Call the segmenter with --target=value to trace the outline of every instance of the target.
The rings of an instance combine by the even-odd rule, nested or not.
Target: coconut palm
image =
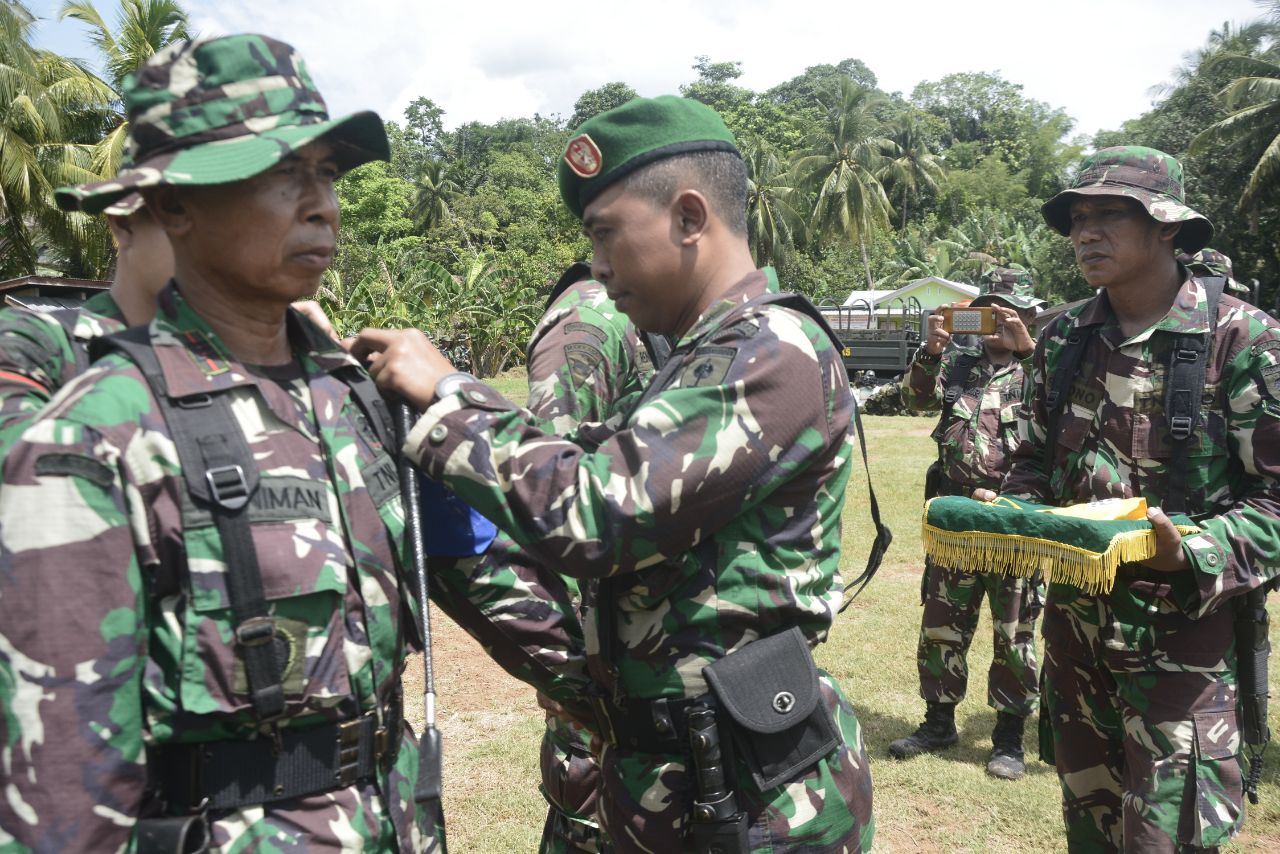
[[[758,265],[765,266],[784,257],[789,248],[804,234],[804,217],[797,205],[801,204],[800,192],[793,186],[793,176],[779,157],[776,150],[759,138],[749,138],[744,143],[744,159],[747,169],[747,221],[749,246]]]
[[[187,13],[173,0],[121,0],[121,6],[114,30],[109,27],[91,0],[66,0],[59,14],[60,19],[69,18],[83,22],[90,28],[89,39],[101,55],[106,71],[106,83],[111,89],[114,114],[107,132],[94,150],[93,168],[103,176],[114,175],[118,170],[128,130],[127,118],[124,114],[121,92],[127,77],[151,56],[173,43],[192,38]]]
[[[416,224],[425,233],[441,223],[451,215],[449,202],[461,189],[453,179],[444,161],[437,159],[428,159],[418,171],[416,183],[417,191],[411,214]]]
[[[936,190],[945,173],[941,159],[930,150],[924,125],[919,116],[911,112],[905,112],[890,125],[887,136],[893,142],[894,150],[879,176],[882,182],[901,193],[901,228],[905,228],[911,197],[917,197],[922,189]]]
[[[61,214],[53,203],[52,193],[57,186],[93,179],[89,144],[100,132],[103,107],[109,102],[110,92],[100,81],[77,63],[48,51],[35,49],[30,42],[35,18],[19,1],[0,4],[0,271],[6,274],[33,273],[40,255],[74,273],[98,273],[110,257],[104,229],[85,216]]]
[[[1241,211],[1255,209],[1263,198],[1280,184],[1280,62],[1276,52],[1264,56],[1227,55],[1213,59],[1210,66],[1226,68],[1239,75],[1220,92],[1219,96],[1230,113],[1227,117],[1205,129],[1192,141],[1191,154],[1201,154],[1214,144],[1239,145],[1241,150],[1249,152],[1255,163],[1238,203]]]
[[[814,231],[842,238],[860,247],[869,289],[873,285],[865,240],[878,227],[887,227],[891,207],[878,176],[887,163],[887,154],[893,150],[893,143],[883,136],[875,111],[884,97],[847,79],[841,79],[833,94],[823,104],[827,113],[821,127],[808,139],[807,152],[797,161],[796,170],[803,185],[811,189],[816,198],[809,221]]]

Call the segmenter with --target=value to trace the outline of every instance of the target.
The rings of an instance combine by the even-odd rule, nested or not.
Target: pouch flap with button
[[[829,708],[823,701],[817,671],[805,638],[797,627],[749,644],[702,670],[720,704],[722,722],[730,725],[733,746],[740,761],[747,767],[757,788],[762,792],[794,779],[839,746],[839,736]]]
[[[786,632],[752,642],[741,649],[705,668],[703,672],[725,711],[740,725],[753,732],[767,734],[780,732],[802,721],[811,714],[820,699],[817,674],[806,640],[797,627]]]

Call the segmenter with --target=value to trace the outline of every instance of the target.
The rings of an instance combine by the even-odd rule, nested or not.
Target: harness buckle
[[[366,716],[339,723],[337,740],[338,752],[338,769],[335,773],[335,778],[339,786],[346,787],[353,785],[359,777],[360,739],[362,725],[366,720]]]
[[[271,642],[275,635],[275,626],[273,618],[266,616],[257,616],[245,620],[236,627],[235,632],[237,642],[244,647],[255,647],[264,645]]]
[[[216,503],[229,510],[237,510],[245,506],[249,500],[249,489],[243,468],[239,465],[228,465],[211,468],[206,471],[205,477],[210,489],[211,496]]]
[[[1174,360],[1186,362],[1194,362],[1198,360],[1199,354],[1199,350],[1185,347],[1176,347],[1174,350]]]
[[[1170,420],[1170,433],[1173,439],[1181,441],[1189,437],[1192,431],[1193,419],[1189,416],[1173,416]]]

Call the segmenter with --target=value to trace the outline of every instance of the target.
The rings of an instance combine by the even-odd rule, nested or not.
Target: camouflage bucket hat
[[[389,145],[381,119],[373,112],[360,112],[338,119],[330,119],[323,99],[309,76],[304,61],[291,46],[262,35],[237,35],[178,43],[151,57],[125,84],[123,94],[130,126],[120,173],[113,179],[59,189],[55,195],[60,208],[96,213],[137,189],[165,185],[216,185],[243,180],[264,172],[299,148],[323,136],[333,143],[339,167],[346,170],[375,159],[389,160]]]
[[[1044,305],[1045,301],[1035,297],[1033,279],[1028,271],[1009,268],[997,268],[990,271],[980,284],[979,296],[970,302],[970,307],[977,307],[999,302],[1016,309],[1032,309]]]
[[[1071,187],[1059,193],[1042,206],[1041,211],[1046,222],[1060,234],[1070,235],[1070,206],[1074,197],[1108,195],[1135,198],[1158,223],[1182,223],[1174,247],[1189,253],[1195,253],[1207,245],[1213,234],[1213,227],[1209,220],[1185,204],[1182,166],[1175,158],[1155,149],[1137,146],[1117,146],[1103,149],[1085,159]]]

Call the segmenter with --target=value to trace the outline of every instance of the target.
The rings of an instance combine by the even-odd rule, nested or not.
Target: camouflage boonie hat
[[[140,193],[135,192],[121,198],[102,210],[102,213],[109,216],[128,217],[142,209],[145,203]]]
[[[986,274],[979,286],[979,296],[972,300],[969,305],[975,307],[1001,302],[1015,309],[1034,309],[1045,304],[1044,300],[1035,297],[1033,280],[1029,271],[1010,268],[995,268]]]
[[[1195,253],[1206,246],[1213,234],[1213,227],[1209,220],[1185,204],[1182,166],[1175,158],[1155,149],[1137,146],[1118,146],[1103,149],[1085,159],[1071,187],[1059,193],[1041,207],[1042,215],[1050,226],[1063,235],[1070,235],[1070,205],[1075,196],[1113,195],[1135,198],[1158,223],[1182,223],[1174,246],[1188,253]]]
[[[218,185],[243,180],[264,172],[301,147],[323,136],[334,144],[336,161],[343,171],[375,159],[389,160],[389,145],[381,118],[369,110],[331,121],[323,99],[308,74],[304,61],[290,45],[265,36],[243,34],[177,43],[152,56],[127,81],[122,92],[130,125],[120,172],[114,179],[58,189],[56,199],[62,209],[97,213],[137,189],[165,185]]]
[[[1243,295],[1249,295],[1250,291],[1248,287],[1234,278],[1234,270],[1231,258],[1225,254],[1211,248],[1206,248],[1187,258],[1179,258],[1194,274],[1207,276],[1224,278],[1226,282],[1226,287],[1229,291]]]

